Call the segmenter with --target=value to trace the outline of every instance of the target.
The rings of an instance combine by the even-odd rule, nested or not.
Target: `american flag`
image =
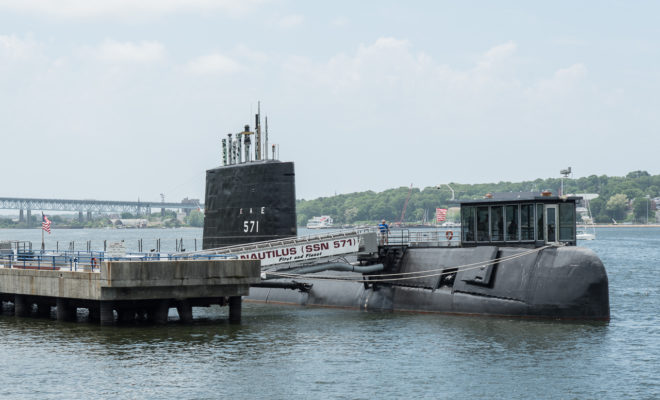
[[[437,208],[436,211],[436,220],[437,222],[441,222],[446,220],[447,209],[439,208]]]
[[[49,233],[50,235],[51,231],[50,230],[51,222],[42,212],[42,229]]]

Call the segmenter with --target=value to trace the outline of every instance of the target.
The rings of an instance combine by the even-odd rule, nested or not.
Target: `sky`
[[[574,178],[592,175],[623,176],[634,169],[660,174],[660,23],[660,3],[652,1],[564,1],[542,2],[510,1],[343,1],[321,2],[273,0],[96,0],[0,0],[0,121],[3,181],[0,197],[34,197],[75,199],[160,201],[161,192],[167,201],[204,197],[205,170],[221,165],[221,139],[253,122],[258,100],[269,125],[269,142],[279,144],[281,161],[295,161],[297,198],[310,199],[338,194],[410,186],[422,188],[447,183],[481,183],[559,177],[559,171],[571,165]]]

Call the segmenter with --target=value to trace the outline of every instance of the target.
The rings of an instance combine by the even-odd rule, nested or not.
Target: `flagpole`
[[[42,254],[45,250],[44,233],[43,225],[41,231],[42,235],[42,242],[41,246]],[[43,219],[43,213],[42,215],[42,221]]]

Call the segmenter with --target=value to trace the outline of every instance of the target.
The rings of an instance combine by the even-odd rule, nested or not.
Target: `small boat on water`
[[[595,240],[596,238],[595,234],[583,230],[579,230],[576,235],[577,240]]]
[[[577,240],[595,240],[596,236],[595,227],[589,205],[589,199],[584,198],[583,201],[585,203],[585,207],[577,207],[576,211],[580,216],[581,220],[584,225],[578,227],[576,235]]]
[[[333,226],[333,219],[329,216],[322,216],[318,217],[316,216],[309,220],[308,221],[306,227],[309,229],[315,229],[332,228]]]
[[[461,224],[456,222],[448,221],[440,225],[443,228],[460,228],[461,226]]]

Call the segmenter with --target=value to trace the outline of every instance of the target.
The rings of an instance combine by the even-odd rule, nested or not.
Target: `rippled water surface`
[[[603,259],[609,274],[612,317],[611,323],[568,323],[431,315],[367,313],[342,310],[244,304],[242,324],[233,326],[226,322],[226,308],[195,309],[195,324],[183,327],[173,320],[166,326],[99,327],[85,322],[61,323],[53,319],[15,318],[6,302],[0,320],[0,398],[18,399],[159,398],[203,399],[226,398],[335,398],[350,399],[395,398],[600,398],[660,398],[660,229],[597,229],[598,240],[579,244],[592,248]]]

